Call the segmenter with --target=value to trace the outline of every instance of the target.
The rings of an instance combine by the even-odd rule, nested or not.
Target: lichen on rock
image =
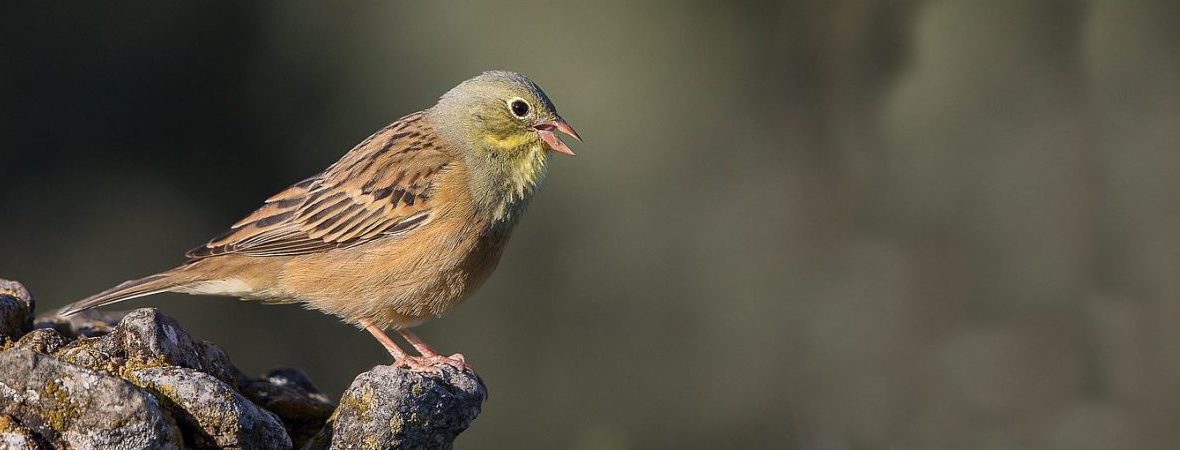
[[[0,413],[36,434],[38,440],[54,447],[151,449],[156,448],[177,448],[179,433],[154,397],[124,380],[70,364],[47,355],[24,349],[0,352]]]
[[[244,386],[243,393],[252,401],[262,407],[277,414],[288,431],[293,442],[297,445],[302,445],[319,432],[336,407],[331,401],[312,384],[309,377],[302,370],[289,368],[274,369],[257,380],[252,380]]]
[[[0,279],[0,449],[197,448],[450,448],[452,440],[477,417],[486,392],[477,375],[443,366],[441,375],[425,374],[382,365],[359,375],[336,407],[301,370],[278,368],[256,379],[243,374],[219,345],[193,339],[176,320],[150,307],[123,313],[89,311],[66,318],[53,314],[33,320],[34,301],[21,284]]]
[[[40,446],[33,431],[22,425],[11,416],[7,415],[0,415],[0,449],[13,450],[37,450]]]
[[[192,441],[186,443],[198,448],[287,449],[292,447],[291,440],[279,419],[275,414],[256,405],[229,386],[211,375],[191,369],[173,366],[143,368],[133,371],[128,377],[133,383],[151,392],[161,399]]]
[[[310,444],[310,448],[386,448],[449,449],[456,436],[468,427],[480,412],[482,403],[486,398],[486,389],[479,377],[469,372],[462,372],[450,366],[438,366],[443,372],[438,375],[421,373],[390,366],[379,366],[358,376],[343,395],[339,406],[321,432]],[[384,395],[389,392],[401,392],[399,396]]]
[[[16,341],[32,329],[33,325],[32,319],[35,302],[27,290],[19,283],[7,280],[0,279],[0,348],[10,347]]]

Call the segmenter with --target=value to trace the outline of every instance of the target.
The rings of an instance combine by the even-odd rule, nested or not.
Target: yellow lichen
[[[96,349],[98,338],[81,338],[74,343],[54,354],[59,358],[66,362],[91,369],[108,375],[112,375],[127,379],[131,378],[134,372],[142,369],[169,366],[169,362],[162,355],[140,356],[134,356],[130,358],[113,357]]]
[[[375,436],[369,435],[364,438],[362,443],[361,448],[367,450],[378,450],[382,448],[378,440]]]
[[[370,386],[364,386],[359,393],[352,393],[342,397],[338,411],[342,409],[347,408],[356,411],[357,418],[362,421],[369,421],[368,413],[372,407],[374,396],[374,389]]]
[[[53,429],[61,431],[66,429],[70,423],[81,415],[77,405],[75,405],[69,395],[68,391],[62,387],[61,380],[54,380],[47,383],[41,390],[40,394],[42,401],[46,403],[44,408],[43,416],[46,421]]]
[[[413,412],[410,417],[408,421],[411,426],[418,427],[423,427],[428,425],[428,421],[421,417],[417,412]]]
[[[0,432],[12,432],[16,430],[17,426],[14,422],[9,416],[5,415],[0,415]]]
[[[162,355],[155,355],[147,358],[136,356],[125,361],[122,365],[118,366],[116,374],[122,377],[130,380],[135,372],[143,369],[170,366],[168,362]]]
[[[395,435],[402,433],[405,424],[401,416],[395,414],[389,421],[389,427],[391,432]]]

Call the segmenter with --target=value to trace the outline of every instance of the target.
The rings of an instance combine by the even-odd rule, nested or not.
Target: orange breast
[[[298,299],[317,309],[354,321],[364,318],[392,328],[409,325],[444,313],[462,301],[490,275],[498,262],[510,231],[490,226],[490,222],[474,210],[468,189],[442,189],[449,197],[437,198],[436,203],[445,207],[433,212],[429,222],[403,236],[393,236],[355,247],[293,257],[284,264],[279,284],[284,292],[298,293]],[[462,181],[463,172],[448,174],[451,182]]]

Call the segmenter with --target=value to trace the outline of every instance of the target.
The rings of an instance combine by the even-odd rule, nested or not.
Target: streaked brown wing
[[[429,220],[433,209],[431,199],[439,174],[451,161],[435,140],[433,132],[422,118],[422,113],[416,113],[402,118],[371,136],[322,173],[292,186],[266,200],[262,207],[232,226],[229,232],[186,254],[189,258],[197,259],[226,254],[261,256],[296,255],[359,245],[383,237],[407,233]]]

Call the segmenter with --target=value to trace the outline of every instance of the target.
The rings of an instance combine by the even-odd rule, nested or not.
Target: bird
[[[259,208],[231,226],[227,232],[186,253],[187,261],[173,269],[126,282],[73,303],[57,311],[64,316],[97,307],[164,292],[235,297],[269,303],[294,303],[335,316],[372,334],[394,359],[394,365],[417,371],[439,371],[440,363],[471,371],[462,353],[443,356],[409,329],[445,313],[469,297],[494,271],[513,230],[546,177],[549,152],[575,155],[556,132],[583,141],[537,84],[522,74],[509,71],[488,71],[462,82],[442,95],[434,106],[406,115],[370,135],[326,169],[267,198]],[[391,329],[400,335],[419,353],[415,356],[402,349],[385,331]]]

